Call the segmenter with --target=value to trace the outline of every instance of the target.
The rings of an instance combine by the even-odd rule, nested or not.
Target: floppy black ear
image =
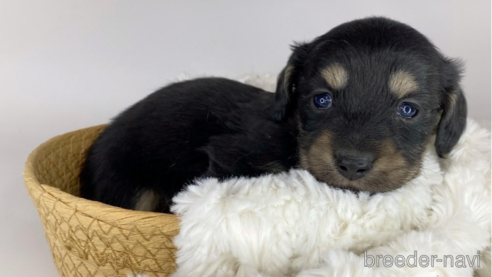
[[[437,153],[440,157],[446,157],[458,141],[466,126],[467,114],[467,103],[461,88],[459,84],[461,71],[461,64],[457,61],[442,58],[441,69],[441,108],[442,112],[440,121],[438,125],[437,130],[435,145]]]
[[[295,89],[295,82],[297,79],[303,63],[307,56],[308,43],[297,43],[291,47],[293,52],[290,57],[287,64],[278,76],[276,89],[275,102],[273,106],[273,116],[274,120],[279,121],[283,120],[287,114],[291,107],[293,103],[292,99],[294,95]]]

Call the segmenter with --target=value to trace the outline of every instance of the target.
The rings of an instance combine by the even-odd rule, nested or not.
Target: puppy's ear
[[[293,98],[295,91],[295,84],[302,66],[307,56],[308,43],[297,43],[291,47],[293,52],[290,57],[287,64],[278,76],[276,89],[275,102],[273,106],[273,116],[274,120],[279,121],[283,120],[286,116],[288,112],[292,107],[293,102]]]
[[[440,75],[441,79],[441,110],[442,112],[440,121],[437,127],[437,132],[435,144],[436,150],[438,155],[443,158],[447,156],[458,141],[466,126],[467,114],[467,103],[459,83],[461,76],[462,68],[461,64],[457,61],[442,58],[441,61]]]

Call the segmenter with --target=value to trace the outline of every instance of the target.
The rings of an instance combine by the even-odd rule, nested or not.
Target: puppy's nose
[[[374,159],[371,154],[365,153],[354,155],[338,155],[336,159],[336,164],[337,168],[341,175],[350,180],[355,180],[361,178],[367,174],[372,168]]]

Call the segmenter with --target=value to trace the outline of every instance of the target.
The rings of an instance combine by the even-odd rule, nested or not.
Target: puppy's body
[[[90,199],[95,199],[112,205],[137,209],[166,211],[167,202],[188,183],[199,177],[257,176],[263,173],[287,170],[297,164],[296,145],[296,128],[288,127],[289,122],[275,122],[271,117],[274,94],[234,81],[218,78],[207,78],[173,84],[150,95],[121,114],[102,134],[89,151],[87,162],[81,175],[82,195]]]
[[[279,75],[276,93],[271,94],[254,87],[223,79],[203,79],[174,84],[151,95],[117,117],[91,148],[81,175],[82,196],[118,206],[143,210],[167,211],[170,199],[186,184],[200,177],[254,176],[282,171],[295,167],[305,168],[319,180],[330,185],[347,189],[380,192],[396,189],[419,174],[425,148],[435,136],[435,148],[440,157],[445,157],[457,142],[466,125],[466,102],[460,86],[460,66],[455,62],[445,57],[421,34],[407,25],[384,18],[368,18],[343,24],[310,42],[296,45],[286,66]]]

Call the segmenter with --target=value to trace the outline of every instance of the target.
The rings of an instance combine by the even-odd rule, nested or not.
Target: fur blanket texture
[[[490,133],[469,118],[464,134],[447,159],[438,159],[433,146],[429,146],[424,158],[420,175],[397,190],[371,195],[365,192],[355,193],[334,188],[319,182],[305,170],[297,170],[254,178],[237,178],[220,182],[215,179],[198,180],[174,198],[175,205],[171,209],[181,218],[181,229],[174,242],[177,247],[176,260],[178,268],[172,277],[229,277],[289,277],[368,276],[490,276],[491,215],[490,142]],[[273,79],[242,80],[268,89]]]

